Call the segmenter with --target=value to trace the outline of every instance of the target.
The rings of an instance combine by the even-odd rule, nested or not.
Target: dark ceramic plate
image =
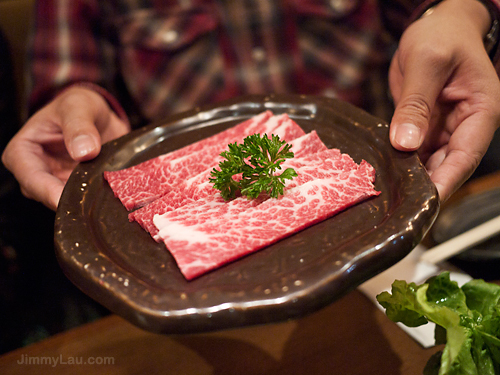
[[[439,205],[436,191],[415,154],[396,152],[388,142],[388,124],[346,103],[324,98],[283,96],[249,96],[183,113],[134,132],[104,146],[98,158],[90,162],[80,164],[73,172],[63,193],[56,215],[55,238],[57,256],[67,277],[87,294],[106,307],[144,329],[165,333],[190,333],[280,321],[305,315],[328,305],[361,283],[389,267],[407,255],[420,241],[435,219]],[[286,112],[308,132],[315,129],[328,147],[347,152],[358,162],[365,158],[377,170],[376,187],[382,194],[260,251],[189,282],[185,280],[165,246],[157,243],[137,224],[128,222],[127,213],[102,177],[104,171],[124,168],[199,140],[236,124],[267,109],[277,114]]]

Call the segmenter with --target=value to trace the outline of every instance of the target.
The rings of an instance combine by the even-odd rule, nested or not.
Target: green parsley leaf
[[[285,181],[292,179],[298,175],[293,168],[288,168],[280,174],[275,174],[276,170],[281,170],[281,164],[288,158],[294,157],[290,144],[280,140],[279,136],[273,134],[270,139],[265,133],[262,137],[258,134],[254,134],[245,138],[242,144],[233,143],[228,145],[228,150],[219,154],[225,159],[219,163],[219,169],[213,168],[209,181],[214,184],[214,188],[220,191],[222,196],[226,201],[235,198],[238,193],[249,198],[256,198],[264,192],[273,198],[278,198],[284,192]]]

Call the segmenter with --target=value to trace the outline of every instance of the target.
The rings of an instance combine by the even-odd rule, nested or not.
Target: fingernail
[[[398,144],[404,148],[409,149],[417,149],[420,145],[420,138],[421,134],[420,130],[416,125],[409,123],[403,123],[397,127],[395,136],[395,140]]]
[[[76,158],[80,158],[85,156],[95,149],[95,143],[92,137],[88,135],[82,134],[84,135],[79,135],[72,140],[71,144],[73,157]]]

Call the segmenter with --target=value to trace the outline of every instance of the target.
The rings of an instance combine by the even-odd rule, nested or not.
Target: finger
[[[83,89],[75,89],[62,94],[59,100],[57,109],[61,119],[61,125],[66,146],[69,154],[76,161],[83,161],[91,159],[95,157],[99,154],[101,146],[101,138],[97,127],[99,123],[105,122],[109,116],[109,108],[100,95],[89,90]]]
[[[40,152],[40,145],[38,145],[26,140],[20,140],[22,141],[10,143],[6,148],[2,156],[2,161],[6,167],[13,173],[20,186],[22,192],[26,197],[40,202],[52,210],[56,209],[65,184],[59,179],[51,174],[46,164],[37,156]],[[16,157],[23,154],[22,158]],[[27,150],[31,152],[24,152]]]
[[[423,56],[417,59],[415,55],[408,56],[405,60],[405,65],[401,68],[402,74],[402,85],[399,97],[391,123],[390,132],[390,139],[393,146],[397,149],[403,151],[413,151],[418,149],[422,144],[428,129],[432,111],[439,96],[447,80],[451,73],[451,65],[446,62],[446,57],[430,52],[427,58]]]
[[[391,96],[394,103],[399,103],[401,95],[402,75],[400,70],[399,61],[399,50],[397,49],[394,54],[391,60],[388,75],[388,80]]]
[[[475,168],[471,167],[476,164],[475,158],[467,153],[460,150],[455,150],[447,154],[445,151],[440,151],[440,154],[434,154],[427,164],[430,172],[430,178],[435,185],[441,201],[444,202],[469,178]]]
[[[476,115],[465,119],[456,130],[450,139],[448,144],[435,152],[426,163],[426,167],[432,180],[436,186],[441,200],[446,201],[472,174],[479,164],[486,151],[495,131],[495,127],[486,127],[481,125],[488,122],[487,116],[481,115]]]
[[[27,198],[36,200],[43,204],[50,209],[54,211],[56,210],[64,188],[63,182],[52,175],[48,173],[40,173],[35,175],[38,182],[35,186],[21,185],[21,191]],[[27,180],[28,185],[29,183],[34,180]]]

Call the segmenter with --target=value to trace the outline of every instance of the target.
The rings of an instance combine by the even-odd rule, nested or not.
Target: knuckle
[[[8,169],[9,168],[8,163],[7,154],[6,156],[6,152],[5,150],[2,154],[1,159],[2,164]]]
[[[478,167],[484,155],[484,153],[480,152],[470,152],[468,155],[469,165],[471,165],[471,169],[469,170],[470,174]]]
[[[427,63],[433,63],[437,65],[448,65],[455,55],[460,51],[462,44],[455,41],[445,40],[439,35],[435,35],[434,38],[427,40],[422,40],[422,39],[419,33],[421,29],[410,29],[408,35],[404,34],[400,43],[406,45],[407,44],[412,48],[405,48],[408,58]]]
[[[466,171],[465,176],[469,177],[479,165],[484,155],[484,152],[471,150],[455,150],[450,153],[450,160],[454,160],[454,167],[458,169]],[[451,154],[455,154],[454,156]]]
[[[12,149],[12,140],[6,147],[3,152],[1,156],[1,161],[4,166],[9,170],[11,170]]]
[[[67,105],[72,104],[76,102],[82,103],[83,102],[88,102],[90,99],[90,95],[86,92],[84,90],[80,90],[77,88],[70,88],[61,94],[60,99],[60,104],[63,105]]]
[[[85,108],[91,108],[97,105],[97,104],[100,99],[100,95],[88,89],[77,87],[70,87],[61,93],[58,98],[59,102],[59,108],[72,108],[76,107]]]
[[[420,60],[425,61],[432,66],[436,68],[441,68],[445,69],[449,68],[452,64],[452,58],[453,54],[448,50],[441,45],[432,44],[423,46],[419,51]]]
[[[400,108],[404,111],[406,115],[411,116],[419,117],[428,120],[430,119],[431,107],[428,102],[427,98],[423,94],[417,93],[413,93],[403,98],[400,104]]]

